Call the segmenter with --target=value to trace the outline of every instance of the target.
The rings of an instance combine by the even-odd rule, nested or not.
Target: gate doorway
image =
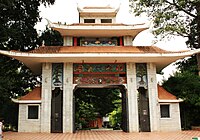
[[[74,108],[73,106],[74,111],[73,115],[74,121],[74,133],[76,130],[83,129],[87,129],[87,127],[102,128],[109,128],[120,129],[124,131],[124,132],[128,132],[128,117],[127,96],[127,92],[124,86],[122,85],[91,85],[85,86],[87,85],[81,86],[79,85],[75,87],[74,92]],[[109,120],[105,121],[105,118],[108,117],[113,119],[112,115],[116,117],[115,120],[120,121],[116,123],[115,122],[115,126],[112,126],[111,120]],[[109,109],[115,108],[115,112],[116,111],[120,109],[121,109],[120,115],[119,113],[114,115],[110,112],[114,111]],[[111,100],[108,98],[114,98],[116,99],[113,104],[107,100]],[[112,95],[114,94],[118,95],[117,91],[121,94],[118,96]],[[90,120],[87,118],[83,118],[88,116],[91,117]],[[92,91],[94,93],[88,93]],[[85,113],[88,112],[90,113]]]
[[[62,133],[63,131],[63,122],[62,124],[63,120],[62,122],[63,118],[62,120],[63,116],[62,118],[63,114],[62,116],[63,112],[62,114],[63,106],[63,91],[59,89],[61,88],[55,88],[52,92],[51,107],[51,132],[54,133]]]

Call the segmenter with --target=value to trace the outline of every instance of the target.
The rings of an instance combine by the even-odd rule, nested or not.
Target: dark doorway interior
[[[139,94],[138,104],[139,116],[139,127],[141,132],[148,132],[152,131],[150,129],[150,122],[149,107],[149,100],[148,93],[146,89],[142,87],[141,86],[138,90]]]
[[[117,101],[119,100],[111,94],[115,94],[113,93],[109,93],[107,94],[103,93],[108,91],[111,92],[115,90],[119,90],[121,94],[120,98],[120,102],[119,104],[122,111],[120,114],[120,121],[117,125],[119,126],[113,126],[119,128],[126,132],[128,132],[128,118],[127,95],[126,90],[124,86],[98,86],[94,87],[90,86],[77,86],[74,91],[74,103],[75,101],[74,105],[74,116],[73,118],[77,121],[74,121],[74,132],[78,129],[80,121],[86,121],[87,119],[88,118],[84,118],[84,112],[81,112],[81,111],[85,110],[87,112],[89,109],[89,112],[94,112],[91,114],[87,114],[86,113],[86,117],[94,117],[92,114],[95,113],[96,114],[96,118],[92,118],[97,122],[93,121],[95,127],[100,128],[105,128],[111,127],[108,123],[106,127],[104,122],[101,123],[101,119],[106,113],[107,108],[111,108],[116,105],[111,102],[110,102],[108,98],[116,98],[116,102]],[[80,110],[80,103],[84,104],[84,106],[82,106],[82,110]],[[82,127],[87,127],[88,124],[84,125],[83,123],[81,126],[82,129]],[[88,93],[88,92],[92,91],[96,94],[95,95]],[[78,115],[77,111],[80,111]],[[77,106],[77,102],[79,102],[78,104]],[[93,102],[98,102],[96,103]],[[112,109],[111,112],[113,111]]]
[[[62,113],[63,107],[63,90],[60,90],[60,88],[54,88],[56,89],[52,91],[51,109],[51,132],[54,133],[62,133],[63,131],[62,114],[64,113]]]

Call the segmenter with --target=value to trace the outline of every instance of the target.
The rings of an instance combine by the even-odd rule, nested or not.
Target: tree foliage
[[[200,109],[200,77],[197,75],[193,73],[186,71],[182,72],[184,73],[176,73],[175,76],[171,77],[166,81],[163,84],[164,87],[171,93],[184,100],[184,102],[180,104],[181,118],[182,123],[182,127],[186,129],[190,129],[192,125],[200,125],[200,118],[199,116],[200,112],[199,107]]]
[[[9,50],[28,51],[33,49],[38,46],[37,42],[38,36],[36,29],[34,27],[39,20],[40,22],[39,10],[39,6],[42,4],[46,5],[53,4],[55,0],[0,0],[0,50]],[[18,61],[14,59],[4,56],[0,55],[0,107],[1,105],[0,112],[0,117],[3,117],[7,123],[14,119],[11,110],[9,116],[4,110],[10,111],[6,109],[11,109],[11,98],[23,95],[27,92],[27,88],[33,88],[37,82],[37,79],[28,68]],[[14,115],[17,116],[17,114]]]
[[[83,117],[88,123],[91,119],[92,120],[96,119],[96,117],[101,117],[106,116],[114,110],[118,108],[119,106],[117,102],[115,101],[120,99],[119,93],[120,95],[120,91],[117,89],[94,89],[90,88],[88,89],[78,89],[75,93],[75,102],[76,118],[76,122],[78,123],[83,120]]]
[[[59,32],[52,29],[47,28],[45,29],[47,30],[43,31],[38,40],[38,43],[41,47],[41,45],[50,46],[63,46],[63,40],[61,34]],[[43,43],[45,44],[42,44]]]
[[[155,29],[156,29],[154,33],[157,35],[160,34],[164,36],[168,34],[173,35],[178,35],[189,38],[187,42],[191,48],[200,48],[198,44],[199,44],[200,22],[200,1],[198,0],[147,0],[130,0],[133,11],[138,15],[139,15],[144,12],[148,14],[149,17],[153,19]]]

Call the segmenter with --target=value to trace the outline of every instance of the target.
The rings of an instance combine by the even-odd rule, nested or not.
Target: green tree
[[[178,97],[179,98],[183,99],[185,101],[180,105],[181,115],[182,127],[186,129],[190,129],[192,125],[200,125],[200,115],[199,117],[200,112],[199,107],[200,109],[200,77],[197,75],[193,73],[186,71],[182,72],[184,73],[176,73],[175,76],[171,77],[166,81],[164,81],[163,86],[166,89],[171,93],[172,93]]]
[[[36,30],[34,27],[39,20],[41,19],[39,15],[39,9],[38,9],[41,4],[48,5],[53,4],[55,0],[0,0],[0,50],[8,50],[27,51],[31,50],[38,46],[37,41],[38,35]],[[0,107],[1,105],[0,112],[0,117],[4,118],[6,123],[13,123],[12,120],[18,120],[12,117],[18,114],[13,114],[12,107],[11,98],[18,96],[24,95],[26,93],[28,88],[33,88],[38,81],[36,76],[34,76],[28,68],[18,61],[14,59],[4,56],[0,55]]]
[[[178,35],[184,37],[188,39],[187,43],[190,48],[200,48],[200,1],[198,0],[130,0],[131,5],[134,12],[138,15],[145,12],[149,17],[153,19],[155,29],[157,29],[153,32],[157,35],[159,34],[163,36],[163,37],[169,35]],[[198,67],[199,72],[200,70],[200,54],[198,54],[197,57]]]
[[[119,107],[118,102],[115,101],[120,99],[119,93],[120,95],[120,91],[117,89],[99,89],[87,88],[89,89],[79,88],[81,89],[77,89],[75,93],[75,102],[76,122],[79,123],[84,121],[84,124],[88,124],[89,121],[92,120],[96,119],[97,116],[100,117],[106,116],[114,110],[118,108]]]
[[[46,28],[46,30],[44,30],[38,39],[38,44],[41,46],[44,40],[44,45],[47,46],[63,46],[63,39],[61,35],[58,31],[52,29]]]

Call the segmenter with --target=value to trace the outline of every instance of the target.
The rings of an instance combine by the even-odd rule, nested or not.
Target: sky
[[[78,18],[77,3],[79,7],[90,6],[109,6],[114,7],[116,8],[120,6],[120,9],[117,16],[116,21],[118,23],[130,24],[145,23],[150,25],[151,21],[146,17],[134,17],[134,15],[129,13],[130,8],[129,7],[128,0],[55,0],[55,4],[51,6],[43,7],[45,6],[40,6],[40,16],[42,17],[42,21],[36,25],[36,27],[38,31],[39,32],[45,29],[45,28],[47,24],[46,18],[52,22],[58,22],[70,24],[73,23],[78,23],[79,19]],[[150,26],[150,29],[148,29],[142,32],[137,36],[133,42],[134,46],[149,46],[154,45],[163,49],[171,51],[176,51],[185,50],[187,49],[185,42],[187,40],[181,37],[174,37],[160,41],[157,41],[152,33],[152,26]],[[165,79],[176,71],[174,66],[170,65],[163,70],[165,76],[157,75],[158,81],[161,81],[164,76]],[[154,42],[156,41],[157,43]]]

